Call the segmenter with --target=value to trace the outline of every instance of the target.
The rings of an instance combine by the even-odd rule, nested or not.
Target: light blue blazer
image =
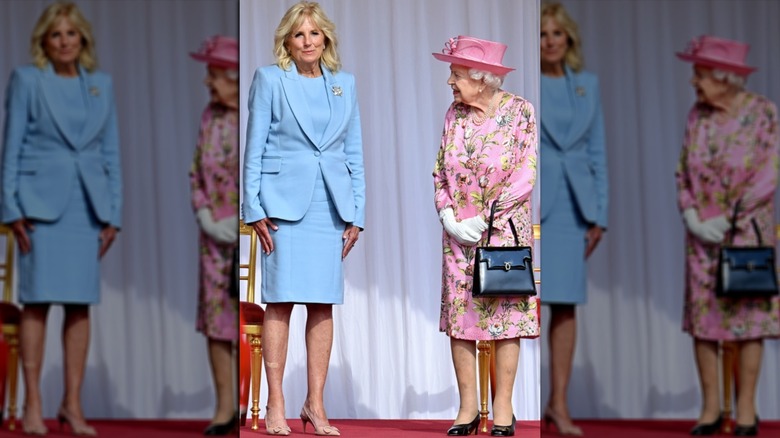
[[[88,199],[99,221],[119,228],[121,224],[121,207],[122,203],[118,129],[111,78],[106,74],[99,72],[89,73],[80,67],[79,76],[84,91],[88,97],[86,104],[88,116],[82,132],[75,132],[61,120],[70,107],[69,102],[62,100],[57,92],[53,69],[49,65],[42,69],[32,66],[17,67],[12,73],[6,93],[6,117],[2,163],[2,223],[8,223],[23,218],[51,221],[57,220],[66,209],[74,183],[78,184],[79,178],[83,182]]]
[[[608,212],[608,186],[606,165],[604,128],[598,81],[596,76],[587,72],[574,73],[567,65],[565,69],[566,83],[575,102],[573,123],[569,126],[557,126],[547,118],[541,117],[540,159],[541,187],[541,219],[545,220],[556,200],[556,194],[566,186],[560,187],[568,181],[572,189],[573,196],[586,222],[607,228]],[[541,93],[542,110],[553,111],[556,106],[570,106],[570,101],[556,101],[542,86]]]
[[[325,183],[342,220],[362,228],[365,224],[365,185],[360,120],[354,77],[344,72],[333,74],[322,65],[332,117],[323,133],[313,132],[313,125],[301,82],[293,63],[290,71],[283,70],[276,65],[258,68],[255,73],[249,95],[249,114],[243,172],[243,202],[242,209],[244,221],[250,223],[269,217],[292,221],[300,220],[308,210],[314,191],[317,175],[320,169]]]

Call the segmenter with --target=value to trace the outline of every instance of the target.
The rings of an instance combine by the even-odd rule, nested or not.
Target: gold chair
[[[478,361],[480,402],[480,424],[478,428],[484,433],[488,432],[488,399],[489,393],[492,402],[495,392],[495,376],[496,372],[495,353],[495,341],[477,341]],[[534,240],[538,241],[540,238],[540,225],[534,223],[533,230]],[[540,299],[536,296],[537,321],[540,321],[541,304]],[[535,284],[540,285],[540,268],[535,267]],[[491,390],[488,393],[488,384]]]
[[[2,321],[2,334],[8,345],[9,349],[7,368],[8,412],[8,430],[15,430],[17,414],[17,391],[19,344],[19,329],[21,318],[21,309],[12,302],[13,297],[14,249],[15,240],[12,230],[6,225],[0,223],[0,235],[5,237],[5,257],[0,264],[0,280],[3,284],[3,294],[0,303],[0,321]],[[0,421],[2,418],[2,412],[0,412]]]
[[[249,362],[250,378],[241,377],[242,382],[251,381],[251,430],[257,430],[259,418],[259,396],[262,365],[262,329],[264,317],[264,311],[262,307],[254,302],[257,253],[257,235],[253,228],[240,221],[240,236],[249,236],[250,241],[249,259],[247,263],[240,263],[239,268],[242,274],[246,269],[247,275],[239,274],[239,281],[246,281],[246,301],[240,301],[240,311],[242,323],[241,334],[247,336],[250,349]],[[240,394],[246,394],[245,386]],[[244,416],[241,421],[246,421]],[[240,357],[242,361],[247,359]]]

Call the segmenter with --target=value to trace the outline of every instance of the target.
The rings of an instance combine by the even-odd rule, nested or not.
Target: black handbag
[[[775,262],[775,247],[763,246],[762,237],[755,219],[750,219],[758,240],[758,247],[739,247],[731,246],[736,232],[736,224],[739,201],[735,207],[731,225],[731,241],[729,245],[721,247],[718,266],[716,296],[723,298],[752,298],[769,297],[778,295],[778,287]]]
[[[509,223],[515,242],[515,246],[497,247],[477,247],[474,264],[472,295],[478,297],[527,296],[532,296],[536,295],[535,283],[533,274],[532,251],[531,247],[519,245],[519,240],[515,226],[510,217]],[[493,229],[494,216],[497,202],[495,200],[491,207],[487,241],[489,245]]]

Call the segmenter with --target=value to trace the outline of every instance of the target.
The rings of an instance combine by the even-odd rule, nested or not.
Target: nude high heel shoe
[[[304,404],[301,411],[300,417],[303,423],[304,433],[306,433],[306,426],[307,422],[312,424],[315,430],[315,435],[326,436],[340,436],[339,430],[335,427],[329,425],[325,419],[325,424],[318,424],[318,422],[313,420],[318,420]]]
[[[63,431],[64,423],[68,423],[71,429],[73,435],[82,436],[97,436],[97,432],[93,427],[88,425],[84,420],[77,418],[61,406],[58,411],[57,417],[61,431]]]
[[[547,406],[545,409],[543,417],[545,422],[546,427],[549,427],[549,423],[554,423],[559,435],[566,436],[582,436],[584,435],[581,429],[577,425],[572,424],[570,420],[567,421],[564,417]]]
[[[286,425],[280,426],[269,427],[267,419],[269,410],[268,406],[266,406],[266,414],[264,418],[266,429],[266,433],[269,435],[282,436],[286,436],[290,435],[291,431],[290,427]]]

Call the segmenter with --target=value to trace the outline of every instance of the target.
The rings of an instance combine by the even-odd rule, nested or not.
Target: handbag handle
[[[739,199],[735,205],[732,217],[731,224],[730,236],[731,240],[729,244],[732,245],[737,231],[736,225],[739,207],[740,207],[741,199]],[[756,221],[755,218],[751,218],[751,223],[758,240],[758,245],[759,247],[763,246],[763,242],[761,233]]]
[[[490,216],[489,220],[487,241],[489,246],[493,229],[494,216],[498,201],[494,200],[491,206]],[[515,241],[515,246],[520,246],[518,237],[514,223],[510,217],[508,221]]]

